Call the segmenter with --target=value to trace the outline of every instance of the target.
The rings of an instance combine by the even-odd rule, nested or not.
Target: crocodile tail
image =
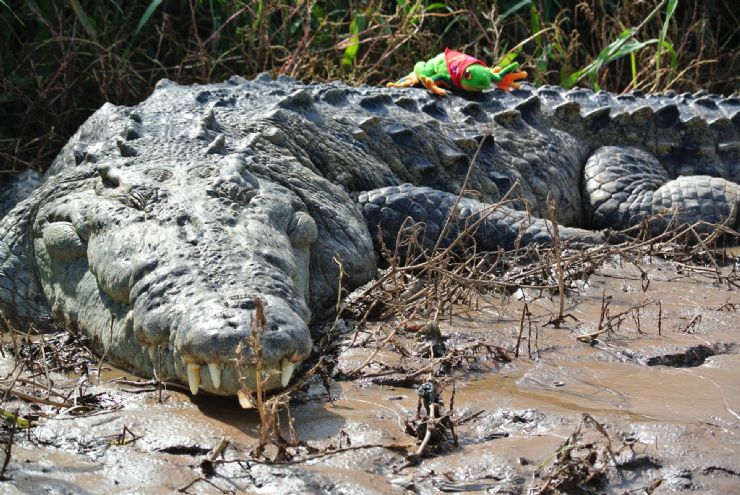
[[[586,221],[592,228],[625,228],[649,219],[653,231],[661,230],[668,224],[673,222],[693,224],[697,222],[720,223],[736,229],[738,225],[738,202],[740,198],[740,189],[737,184],[722,178],[705,175],[682,176],[673,179],[653,155],[637,148],[622,146],[607,146],[598,149],[587,161],[584,171],[584,206]]]
[[[602,146],[620,145],[637,147],[653,154],[672,178],[682,175],[709,175],[740,183],[740,96],[725,97],[704,92],[677,94],[671,91],[660,94],[645,94],[639,91],[618,95],[602,91],[596,92],[582,88],[567,90],[552,86],[543,86],[536,89],[544,115],[553,127],[566,131],[594,150]]]

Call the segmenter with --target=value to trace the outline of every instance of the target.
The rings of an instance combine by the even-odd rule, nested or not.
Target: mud
[[[98,409],[81,412],[36,405],[35,412],[45,414],[33,429],[15,432],[5,481],[0,482],[1,493],[239,493],[536,493],[544,487],[559,449],[588,414],[602,427],[584,427],[581,445],[610,449],[615,455],[601,467],[603,481],[592,492],[621,493],[740,493],[740,297],[736,288],[675,264],[654,260],[646,264],[649,285],[636,267],[614,263],[602,268],[566,301],[567,320],[560,329],[549,325],[559,301],[521,291],[508,298],[479,301],[478,309],[459,308],[439,323],[446,349],[462,349],[480,342],[506,351],[509,361],[485,351],[437,376],[447,408],[454,381],[454,417],[459,445],[425,458],[416,466],[405,467],[407,454],[416,451],[419,442],[405,433],[405,422],[416,416],[418,398],[415,385],[428,379],[427,374],[409,376],[427,359],[415,351],[428,345],[402,331],[352,379],[331,380],[331,401],[317,377],[306,390],[295,395],[290,407],[296,440],[310,446],[294,448],[277,464],[251,457],[259,436],[259,417],[254,410],[240,410],[236,401],[165,390],[160,397],[152,385],[137,386],[114,381],[123,377],[135,379],[116,369],[104,368],[99,377],[92,371],[88,382],[78,374],[50,374],[56,388],[69,391],[68,398],[97,396]],[[339,379],[366,363],[377,343],[395,327],[388,321],[357,333],[347,326],[334,375]],[[9,396],[2,407],[30,415],[35,409]],[[3,376],[15,376],[12,355],[6,351],[2,361]],[[230,442],[215,464],[206,461],[223,438]],[[287,438],[289,418],[286,411],[281,417]],[[522,326],[522,310],[526,302],[530,315]],[[269,446],[265,456],[275,458],[278,450]],[[610,313],[601,315],[606,302]]]

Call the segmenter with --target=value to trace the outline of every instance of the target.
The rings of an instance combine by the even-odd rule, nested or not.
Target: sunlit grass
[[[448,46],[493,63],[522,62],[535,84],[578,85],[621,92],[628,89],[692,91],[701,88],[728,94],[738,88],[738,21],[731,0],[570,1],[542,0],[478,1],[467,0],[323,1],[295,0],[151,0],[144,2],[73,0],[38,0],[32,1],[0,1],[0,173],[27,168],[44,169],[80,123],[105,101],[128,105],[142,100],[163,76],[182,83],[220,81],[234,74],[250,77],[265,70],[282,73],[304,80],[343,80],[353,83],[379,84],[402,77],[419,60],[430,58]]]

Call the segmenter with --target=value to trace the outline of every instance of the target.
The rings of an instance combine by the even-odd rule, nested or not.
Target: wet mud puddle
[[[605,266],[565,304],[570,315],[559,329],[546,324],[557,310],[559,302],[521,291],[506,300],[493,300],[476,311],[461,309],[440,324],[446,350],[459,349],[456,359],[424,358],[417,350],[427,345],[405,331],[393,333],[394,323],[377,324],[355,335],[351,327],[343,337],[331,386],[331,402],[319,378],[311,381],[308,390],[297,394],[290,406],[294,439],[310,447],[292,449],[275,463],[251,457],[260,435],[257,411],[240,409],[236,400],[190,395],[173,389],[159,394],[154,388],[114,380],[126,374],[110,369],[86,383],[78,373],[50,373],[56,385],[69,391],[67,402],[79,397],[79,406],[55,408],[41,403],[32,407],[8,395],[3,409],[41,415],[35,428],[15,431],[1,493],[353,493],[539,493],[576,493],[573,483],[593,493],[740,493],[740,295],[729,287],[677,273],[676,268],[658,263],[651,266],[649,288],[640,273],[620,266]],[[405,431],[416,416],[419,399],[416,386],[427,381],[426,364],[430,362],[446,413],[454,390],[451,416],[456,439],[410,466],[408,460],[421,442]],[[16,374],[11,353],[6,351],[2,363],[5,388]],[[288,413],[280,417],[285,437],[290,437]],[[270,446],[264,454],[272,460],[280,453]],[[224,438],[229,444],[215,456],[213,452]],[[64,400],[49,394],[50,403]]]

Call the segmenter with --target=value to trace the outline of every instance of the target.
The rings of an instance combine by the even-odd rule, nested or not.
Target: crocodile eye
[[[85,243],[80,238],[76,230],[72,224],[68,222],[54,222],[45,227],[42,234],[44,244],[50,256],[63,261],[70,261],[85,256],[87,251]]]
[[[308,214],[299,210],[293,217],[289,225],[287,230],[291,243],[295,247],[307,247],[317,239],[318,232],[316,224],[313,218]]]
[[[470,69],[466,69],[463,75],[464,79],[469,80],[471,79],[472,75]]]

